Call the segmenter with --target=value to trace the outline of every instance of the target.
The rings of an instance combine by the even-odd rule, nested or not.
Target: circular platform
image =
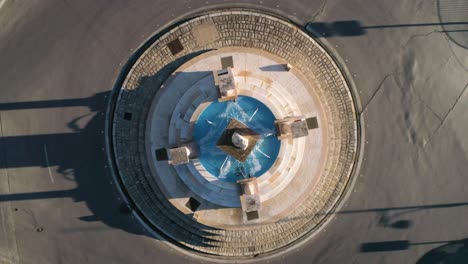
[[[157,230],[175,243],[199,252],[222,256],[252,256],[280,249],[310,234],[331,212],[344,192],[352,174],[358,146],[358,124],[354,108],[353,98],[342,73],[328,53],[312,38],[290,23],[262,13],[242,11],[225,11],[212,13],[192,19],[171,28],[143,52],[127,75],[117,99],[113,123],[113,147],[120,179],[123,187],[143,217]],[[257,217],[249,220],[241,206],[239,186],[236,182],[239,176],[234,169],[223,174],[222,169],[234,163],[227,155],[215,152],[215,140],[225,127],[227,120],[223,114],[231,114],[263,136],[262,141],[248,159],[246,171],[257,178],[259,196],[261,204]],[[232,57],[232,73],[240,95],[238,103],[217,103],[218,95],[212,72],[223,68],[222,61]],[[292,116],[301,116],[314,119],[315,123],[306,136],[279,140],[273,136],[274,125],[269,125],[273,119],[283,119]],[[157,157],[157,150],[176,148],[192,142],[197,142],[199,154],[191,158],[189,163],[174,165]],[[220,129],[210,129],[218,124]]]
[[[201,166],[205,169],[212,175],[223,181],[235,183],[239,179],[247,177],[258,177],[264,174],[274,163],[278,155],[280,145],[280,141],[276,138],[274,125],[275,117],[271,111],[265,105],[255,98],[247,96],[241,96],[235,101],[222,102],[214,101],[202,110],[201,114],[195,122],[193,132],[193,139],[199,149],[198,159]],[[217,141],[219,140],[231,119],[235,119],[241,122],[258,134],[260,138],[256,143],[254,148],[248,156],[246,161],[242,162],[236,159],[218,147]]]

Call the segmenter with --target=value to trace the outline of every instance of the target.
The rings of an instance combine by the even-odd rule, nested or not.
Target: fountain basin
[[[236,101],[218,102],[213,102],[202,111],[195,123],[193,138],[199,147],[199,160],[202,166],[212,175],[223,181],[230,182],[235,182],[241,179],[251,177],[259,177],[265,173],[274,163],[278,155],[280,147],[280,141],[276,138],[274,122],[276,118],[270,109],[258,100],[248,96],[239,96]],[[232,119],[236,119],[244,124],[254,131],[260,136],[252,151],[244,162],[239,161],[217,147],[216,143]]]

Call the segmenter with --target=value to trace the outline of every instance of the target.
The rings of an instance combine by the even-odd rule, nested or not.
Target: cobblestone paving
[[[122,85],[118,98],[113,121],[113,141],[117,166],[121,178],[126,190],[144,216],[161,232],[176,242],[200,252],[224,256],[251,256],[268,252],[281,248],[310,233],[323,221],[336,204],[348,184],[357,154],[358,140],[356,115],[351,94],[345,79],[329,54],[311,38],[300,29],[285,21],[265,14],[247,11],[228,11],[207,14],[187,21],[173,28],[155,41],[140,57],[131,69]],[[226,47],[242,47],[255,48],[278,56],[290,62],[295,69],[299,69],[318,95],[325,111],[329,135],[329,143],[324,172],[317,184],[316,191],[312,193],[287,217],[274,223],[257,225],[256,228],[234,229],[218,229],[201,224],[174,208],[162,193],[151,175],[147,158],[145,142],[146,121],[152,100],[168,76],[183,63],[203,52]]]

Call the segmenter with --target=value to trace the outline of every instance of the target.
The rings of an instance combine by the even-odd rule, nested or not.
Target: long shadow
[[[30,109],[57,108],[68,107],[85,106],[89,108],[93,112],[99,112],[103,111],[107,101],[107,97],[111,92],[103,92],[95,95],[91,97],[85,98],[70,99],[50,100],[36,101],[22,102],[4,103],[0,104],[0,110],[3,111]]]
[[[23,193],[0,194],[0,201],[13,201],[43,199],[72,198],[74,202],[85,202],[93,215],[78,217],[83,221],[101,221],[109,226],[137,234],[148,234],[126,216],[130,212],[126,206],[115,199],[116,193],[109,184],[110,178],[105,167],[107,163],[105,156],[102,150],[104,138],[105,110],[106,102],[110,92],[103,92],[88,98],[9,103],[0,104],[0,111],[47,108],[58,108],[80,106],[88,106],[93,116],[84,128],[80,128],[77,123],[81,116],[70,121],[66,124],[74,132],[52,134],[2,137],[3,159],[0,168],[6,169],[11,168],[34,167],[57,167],[55,173],[75,182],[79,186],[73,189]],[[45,152],[49,153],[46,159]]]
[[[103,149],[106,136],[104,132],[106,122],[113,120],[112,116],[106,121],[106,109],[109,100],[115,100],[117,93],[109,91],[85,98],[5,103],[0,104],[0,111],[9,111],[29,109],[61,108],[83,106],[88,107],[92,113],[84,116],[79,116],[67,122],[67,126],[73,132],[51,134],[2,137],[1,142],[4,156],[0,164],[0,168],[45,167],[57,167],[55,173],[60,174],[65,178],[76,182],[77,187],[72,189],[36,192],[0,194],[0,201],[16,201],[63,198],[69,197],[75,202],[85,202],[93,215],[79,217],[83,222],[100,221],[109,226],[127,231],[127,232],[154,237],[128,216],[134,210],[147,225],[152,226],[151,222],[147,220],[126,191],[125,187],[119,182],[121,188],[129,200],[130,204],[123,204],[115,199],[117,193],[111,185],[107,163],[106,155]],[[167,65],[154,75],[141,78],[139,87],[131,92],[144,93],[149,89],[158,90],[162,83],[181,65],[192,58],[207,51],[203,51],[182,57]],[[93,114],[91,119],[82,129],[79,125],[79,120]],[[213,237],[215,235],[207,231],[199,230],[202,234]],[[213,240],[207,237],[201,243],[204,247],[211,246],[204,242]],[[167,241],[172,239],[161,234]],[[147,96],[150,101],[154,97]],[[185,239],[191,239],[190,234]],[[174,223],[175,226],[182,223]]]
[[[127,231],[127,232],[156,238],[148,232],[138,223],[128,217],[133,211],[144,217],[135,205],[122,203],[115,199],[117,194],[110,184],[111,179],[106,168],[107,161],[104,153],[100,146],[103,146],[104,136],[105,112],[106,100],[109,96],[110,92],[96,94],[94,97],[80,99],[54,100],[11,103],[0,104],[2,111],[46,108],[87,106],[92,110],[94,115],[84,128],[80,128],[77,123],[83,116],[77,117],[66,124],[74,132],[53,134],[1,137],[2,148],[7,151],[0,165],[1,169],[32,167],[58,167],[54,173],[59,174],[69,180],[76,182],[77,187],[72,189],[36,192],[0,194],[0,202],[66,198],[71,198],[75,202],[85,202],[92,215],[78,217],[81,221],[90,222],[100,221],[111,227]],[[213,237],[212,233],[200,230],[200,233]],[[203,242],[214,241],[206,237]],[[45,150],[50,154],[45,158]],[[160,233],[165,239],[172,240]],[[143,218],[146,224],[151,224]],[[203,243],[205,247],[210,245]]]
[[[329,23],[315,22],[307,23],[305,27],[306,30],[316,33],[318,37],[346,36],[358,36],[367,34],[367,30],[378,29],[394,28],[417,27],[428,27],[439,26],[443,27],[456,26],[461,26],[468,25],[468,21],[437,23],[402,24],[384,25],[379,25],[365,26],[361,25],[360,21],[354,20],[347,20],[345,21],[337,21]],[[466,29],[453,29],[455,30],[445,29],[441,30],[440,32],[468,32],[468,28]]]
[[[395,207],[375,208],[363,209],[349,210],[338,211],[334,213],[336,214],[347,214],[356,213],[377,212],[384,212],[388,211],[405,210],[422,210],[427,209],[446,208],[468,206],[468,202],[463,202],[459,203],[455,203],[437,204],[425,205],[405,206]]]
[[[0,194],[0,202],[66,198],[71,198],[75,202],[85,202],[93,215],[78,217],[82,221],[91,222],[100,221],[111,227],[117,228],[132,233],[154,237],[128,216],[134,211],[144,218],[142,214],[131,200],[129,205],[119,202],[115,198],[117,194],[110,182],[112,180],[106,168],[107,164],[106,154],[103,150],[105,138],[104,130],[106,121],[105,114],[107,101],[112,95],[110,91],[97,94],[88,98],[7,103],[0,104],[0,111],[9,111],[29,109],[60,108],[68,107],[87,106],[92,112],[87,115],[78,117],[68,121],[67,126],[73,131],[69,133],[62,133],[20,136],[10,136],[2,137],[1,141],[4,157],[0,164],[0,168],[4,169],[30,167],[58,167],[54,173],[59,174],[65,178],[76,182],[77,187],[72,189],[36,192]],[[80,119],[91,114],[94,115],[89,122],[81,129],[78,123]],[[156,78],[165,79],[158,75],[143,79],[144,85],[154,84]],[[199,230],[203,234],[213,237],[212,233]],[[165,74],[170,74],[173,69],[167,69]],[[171,239],[160,233],[167,241]],[[187,58],[182,61],[178,61],[177,65],[183,63]],[[212,241],[207,236],[204,241]],[[148,225],[152,223],[142,219]],[[210,245],[203,243],[205,247]],[[46,158],[45,152],[49,153]]]
[[[438,244],[445,244],[429,251],[420,258],[416,263],[419,264],[438,264],[442,263],[453,264],[464,264],[468,262],[468,238],[458,240],[440,241],[418,242],[411,242],[407,240],[384,241],[364,243],[360,245],[360,252],[366,253],[400,251],[409,249],[410,247],[423,245]]]
[[[360,251],[364,253],[378,252],[395,251],[407,250],[412,246],[414,246],[436,244],[459,242],[459,240],[438,241],[422,242],[411,242],[408,240],[396,240],[392,241],[386,241],[374,242],[362,243],[360,247]]]
[[[419,211],[424,210],[438,209],[459,207],[468,206],[468,203],[465,202],[463,203],[432,204],[430,205],[408,206],[380,208],[360,209],[356,210],[346,210],[335,212],[335,214],[344,214],[365,213],[372,212],[377,213],[379,217],[378,222],[379,226],[400,229],[406,229],[412,226],[412,222],[409,220],[401,219],[402,216]]]
[[[360,21],[354,20],[347,20],[345,21],[337,21],[329,23],[315,22],[307,23],[304,28],[307,31],[313,33],[316,37],[325,38],[337,36],[342,37],[352,37],[365,35],[369,30],[384,29],[406,28],[415,27],[415,28],[440,26],[441,30],[436,31],[446,33],[449,38],[457,45],[464,48],[468,48],[468,25],[468,20],[463,21],[451,22],[427,23],[403,24],[377,25],[373,25],[367,26],[361,25]]]

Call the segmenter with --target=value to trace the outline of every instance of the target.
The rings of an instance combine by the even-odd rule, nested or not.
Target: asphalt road
[[[223,1],[25,1],[7,1],[0,1],[0,121],[2,134],[0,168],[0,263],[188,263],[205,261],[188,257],[147,233],[133,217],[119,207],[121,202],[106,165],[104,131],[104,114],[108,95],[115,83],[122,67],[137,48],[159,30],[191,13],[219,7],[240,6],[266,10],[283,16],[300,25],[310,22],[330,23],[323,40],[339,54],[353,77],[360,103],[359,110],[363,121],[364,151],[360,173],[348,198],[325,228],[305,243],[279,257],[258,261],[274,263],[402,263],[434,263],[437,257],[427,258],[433,249],[468,237],[468,141],[467,137],[468,86],[468,1],[428,0],[388,1],[356,0],[314,1],[300,0],[278,1],[236,1],[236,5]],[[354,21],[343,24],[330,24],[337,21]]]

